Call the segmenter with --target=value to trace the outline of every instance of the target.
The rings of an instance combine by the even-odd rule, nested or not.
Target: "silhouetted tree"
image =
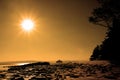
[[[95,61],[98,56],[98,53],[100,57],[99,58],[101,60],[108,60],[113,63],[118,64],[120,64],[120,47],[119,49],[120,42],[120,38],[119,40],[120,36],[120,0],[97,0],[100,4],[101,6],[93,10],[92,15],[93,16],[89,17],[89,21],[97,25],[100,25],[105,27],[108,28],[107,35],[105,38],[105,39],[100,46],[101,48],[100,47],[99,51],[96,51],[94,50],[92,55],[97,55],[97,56],[93,56],[96,58],[93,58],[93,61],[94,59]],[[90,59],[91,61],[91,58]]]
[[[98,44],[93,51],[93,53],[90,58],[91,61],[96,60],[98,60],[100,56],[100,46]]]
[[[120,0],[97,0],[101,6],[98,7],[93,10],[92,15],[93,16],[89,17],[89,21],[97,25],[100,25],[108,28],[111,27],[112,27],[113,20],[115,19],[120,20]]]

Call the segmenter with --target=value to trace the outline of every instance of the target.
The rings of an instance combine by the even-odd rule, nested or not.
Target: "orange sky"
[[[88,21],[88,17],[89,17],[93,9],[94,8],[98,5],[95,0],[0,0],[0,61],[14,61],[33,60],[48,61],[61,59],[62,60],[89,60],[90,55],[91,55],[93,50],[96,45],[102,43],[100,42],[104,40],[106,30],[105,28],[94,25]],[[26,18],[31,18],[35,23],[35,29],[29,33],[27,33],[21,29],[21,24],[20,26],[21,21]]]

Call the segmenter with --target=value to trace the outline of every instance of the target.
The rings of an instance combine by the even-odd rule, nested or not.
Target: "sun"
[[[30,19],[24,19],[21,23],[21,25],[23,29],[23,30],[27,31],[31,31],[34,27],[34,22]]]

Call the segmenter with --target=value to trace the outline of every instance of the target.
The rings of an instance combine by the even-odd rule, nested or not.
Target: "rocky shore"
[[[35,62],[37,63],[28,64],[20,66],[13,66],[9,67],[9,69],[5,71],[0,71],[0,80],[120,80],[120,66],[113,65],[108,63],[103,63],[97,64],[97,62],[80,63],[71,62],[63,63],[59,63],[51,64],[48,62]]]

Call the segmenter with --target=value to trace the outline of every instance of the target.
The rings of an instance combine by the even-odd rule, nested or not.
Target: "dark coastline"
[[[68,80],[72,79],[75,80],[92,80],[90,79],[95,80],[119,80],[120,78],[120,73],[119,75],[120,70],[120,66],[116,66],[104,61],[103,62],[97,61],[80,62],[70,62],[64,63],[61,61],[56,61],[56,63],[55,64],[51,64],[48,62],[38,62],[29,64],[14,66],[8,67],[10,68],[6,71],[1,71],[0,74],[0,79],[4,79],[17,80],[42,80],[40,79],[45,80],[65,80],[63,79]]]

